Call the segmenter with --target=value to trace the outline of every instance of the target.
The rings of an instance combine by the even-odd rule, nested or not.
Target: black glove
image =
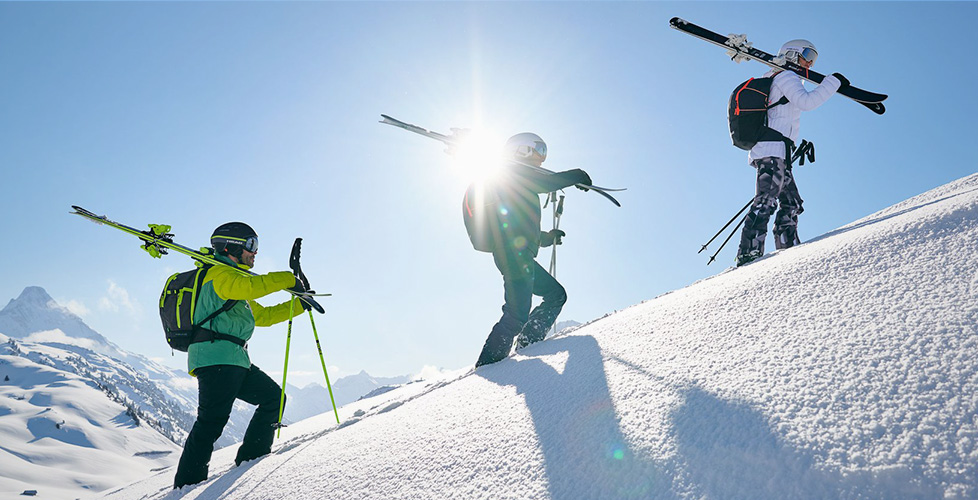
[[[593,183],[589,175],[584,171],[580,169],[574,169],[568,172],[572,172],[577,179],[576,184],[593,185]],[[586,192],[589,189],[578,186],[578,188]]]
[[[308,311],[312,309],[314,307],[305,299],[300,297],[299,300],[300,304],[301,304],[304,311]],[[309,289],[308,293],[313,294],[316,292],[314,291]]]
[[[313,290],[307,290],[302,281],[299,277],[296,277],[295,285],[287,290],[299,294],[313,294],[316,292]],[[304,311],[310,310],[314,307],[303,298],[304,297],[299,296],[299,301]]]
[[[295,278],[295,285],[287,289],[290,291],[301,294],[307,292],[307,291],[301,279],[297,275]]]
[[[548,232],[541,232],[540,247],[548,247],[555,244],[559,245],[562,243],[561,238],[567,234],[559,229],[553,229]]]
[[[840,73],[836,72],[832,76],[836,77],[841,83],[839,90],[841,90],[850,86],[850,84],[849,80]]]

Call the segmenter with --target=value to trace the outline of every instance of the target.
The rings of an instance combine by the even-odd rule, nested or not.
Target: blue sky
[[[166,276],[192,267],[184,256],[150,259],[131,237],[67,214],[75,204],[130,225],[170,223],[179,242],[194,247],[206,245],[213,227],[231,220],[246,221],[261,234],[256,271],[284,270],[294,237],[304,238],[303,267],[317,291],[334,293],[316,324],[334,377],[365,370],[383,376],[417,372],[423,365],[457,368],[473,364],[502,303],[501,280],[488,255],[471,250],[459,212],[467,175],[434,141],[377,123],[383,113],[439,131],[469,126],[501,141],[516,132],[535,131],[550,145],[550,169],[586,168],[597,185],[625,187],[619,209],[593,193],[567,191],[557,274],[570,296],[562,318],[586,322],[720,272],[734,261],[732,243],[709,268],[698,248],[753,195],[754,174],[743,152],[730,145],[725,119],[727,97],[736,84],[765,70],[758,62],[732,63],[719,48],[670,29],[667,20],[676,15],[724,34],[743,33],[758,47],[773,52],[786,40],[802,37],[813,41],[821,53],[814,70],[843,73],[857,86],[891,95],[882,117],[838,95],[802,119],[802,136],[817,144],[817,163],[795,169],[805,208],[799,228],[803,242],[911,196],[976,171],[969,143],[978,101],[972,91],[977,71],[968,58],[978,5],[966,2],[634,3],[0,3],[0,207],[7,216],[0,221],[0,300],[16,297],[25,286],[38,285],[79,312],[89,325],[127,349],[182,367],[184,355],[171,356],[162,338],[155,304]],[[293,333],[289,380],[301,383],[323,380],[306,320]],[[258,331],[251,345],[253,361],[269,372],[282,371],[285,325]],[[260,300],[266,306],[286,299],[280,294]]]

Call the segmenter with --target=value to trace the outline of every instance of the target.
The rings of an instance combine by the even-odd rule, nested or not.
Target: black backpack
[[[493,252],[495,239],[493,233],[498,231],[498,221],[495,212],[498,203],[498,199],[493,191],[479,189],[478,185],[474,183],[467,188],[463,201],[462,210],[464,224],[470,240],[475,250],[489,253]],[[490,200],[484,199],[483,195]]]
[[[785,96],[775,103],[769,104],[768,99],[774,77],[765,78],[752,78],[738,85],[731,94],[728,105],[728,124],[733,145],[744,150],[751,150],[758,142],[767,141],[774,141],[785,142],[790,145],[791,141],[775,130],[768,127],[767,116],[767,110],[775,106],[789,102]]]
[[[231,341],[241,346],[245,346],[245,340],[221,333],[201,327],[215,317],[233,307],[238,300],[227,300],[221,308],[206,317],[198,326],[193,323],[193,317],[199,292],[202,286],[207,270],[213,266],[205,265],[196,269],[174,274],[167,280],[160,298],[160,314],[166,339],[171,348],[185,353],[192,343],[221,340]]]

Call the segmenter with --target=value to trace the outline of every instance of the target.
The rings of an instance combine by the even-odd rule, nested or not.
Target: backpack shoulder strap
[[[212,313],[199,323],[199,326],[202,326],[220,314],[225,312],[231,309],[239,300],[227,300],[222,306],[222,307]]]
[[[767,109],[770,109],[776,106],[786,104],[791,101],[787,98],[787,97],[783,95],[778,101],[774,103],[767,106]]]
[[[196,327],[202,327],[217,316],[231,309],[239,301],[229,299],[218,309],[213,312],[200,322],[194,325]],[[204,266],[198,276],[198,290],[203,283],[204,276],[206,273],[213,265],[208,264]]]
[[[206,342],[213,342],[217,340],[224,340],[232,342],[242,347],[246,347],[246,341],[240,338],[230,335],[222,333],[206,328],[202,326],[214,318],[230,309],[239,301],[237,300],[227,300],[220,308],[209,315],[198,325],[193,326],[196,333],[194,337],[193,343]]]

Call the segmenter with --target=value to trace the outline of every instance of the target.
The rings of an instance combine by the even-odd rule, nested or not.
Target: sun
[[[458,175],[468,182],[486,181],[491,179],[500,171],[501,163],[501,141],[489,131],[477,129],[467,130],[453,130],[453,135],[459,139],[456,145],[450,149],[453,167],[457,170]]]

